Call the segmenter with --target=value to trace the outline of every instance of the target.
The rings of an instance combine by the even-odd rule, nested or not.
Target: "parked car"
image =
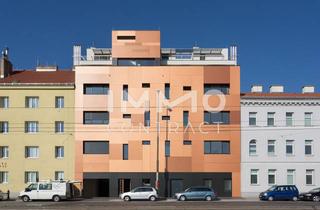
[[[308,201],[312,201],[319,202],[320,200],[320,188],[316,188],[309,191],[310,192],[302,193],[300,194],[299,197],[300,200]]]
[[[216,198],[216,194],[215,194],[214,190],[208,187],[190,187],[192,188],[187,188],[184,192],[176,193],[175,194],[175,198],[180,201],[191,200],[203,200],[210,201]]]
[[[43,181],[41,182],[32,183],[24,190],[20,192],[19,197],[22,201],[27,202],[31,200],[52,200],[56,202],[58,202],[63,199],[69,199],[74,198],[77,196],[81,196],[81,194],[77,195],[76,193],[77,189],[76,184],[80,182],[60,181]]]
[[[296,186],[294,185],[274,185],[267,190],[263,192],[261,192],[259,196],[260,200],[267,200],[271,201],[276,200],[290,200],[297,201],[299,197],[299,192]]]
[[[120,198],[124,200],[124,201],[137,200],[145,200],[156,201],[157,197],[158,199],[158,194],[155,188],[151,187],[138,187],[131,190],[131,191],[120,194]]]

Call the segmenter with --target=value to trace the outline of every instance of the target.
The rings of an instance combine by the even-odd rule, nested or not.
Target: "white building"
[[[320,186],[320,93],[314,93],[314,87],[310,86],[304,86],[301,93],[287,93],[283,92],[283,86],[270,86],[270,93],[264,93],[261,86],[252,86],[251,93],[242,94],[241,99],[241,187],[242,196],[247,197],[258,196],[258,193],[263,191],[275,184],[295,184],[301,193]]]

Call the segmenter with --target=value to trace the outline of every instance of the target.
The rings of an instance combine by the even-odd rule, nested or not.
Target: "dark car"
[[[299,197],[299,192],[296,186],[294,185],[275,185],[263,192],[261,192],[259,196],[260,200],[267,200],[271,201],[276,200],[290,200],[297,201]]]
[[[300,200],[308,201],[312,201],[319,202],[320,200],[320,188],[316,188],[309,191],[310,192],[302,193],[300,194],[299,197]]]
[[[216,198],[216,194],[215,194],[214,190],[208,187],[192,187],[187,189],[183,192],[177,193],[175,194],[175,198],[180,201],[191,200],[203,200],[210,201]]]

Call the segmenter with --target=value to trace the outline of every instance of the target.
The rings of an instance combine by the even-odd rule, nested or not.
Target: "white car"
[[[154,201],[158,198],[158,194],[155,188],[151,187],[138,187],[136,188],[135,188],[129,192],[127,192],[120,194],[120,198],[124,200],[124,201],[137,200],[147,200]]]

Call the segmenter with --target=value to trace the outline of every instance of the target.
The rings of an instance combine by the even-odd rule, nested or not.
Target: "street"
[[[256,209],[267,210],[271,209],[284,210],[315,210],[320,209],[320,203],[298,201],[296,202],[288,201],[276,202],[278,201],[270,202],[256,201],[252,200],[230,199],[210,202],[200,201],[193,201],[179,202],[171,199],[154,202],[144,201],[138,201],[124,202],[118,199],[105,199],[96,198],[92,199],[88,199],[76,201],[65,201],[56,203],[51,201],[43,202],[29,202],[25,203],[21,201],[0,201],[0,209],[60,209],[73,209],[80,210],[85,209],[96,210],[105,209],[103,210],[127,209],[134,210],[143,209],[167,210],[176,209],[197,209],[201,210],[212,209],[218,210],[222,209],[224,210],[228,209],[233,210],[252,210]]]

